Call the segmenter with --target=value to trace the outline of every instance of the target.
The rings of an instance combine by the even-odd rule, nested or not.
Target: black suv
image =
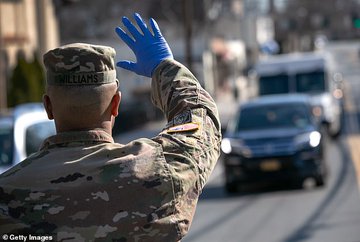
[[[276,95],[264,96],[254,100],[241,104],[235,118],[230,123],[222,141],[221,149],[225,167],[226,185],[227,192],[233,192],[237,191],[239,187],[253,183],[261,183],[266,184],[274,182],[290,182],[301,185],[308,178],[313,181],[314,185],[320,186],[324,184],[324,180],[326,172],[325,165],[323,160],[322,135],[320,131],[320,126],[312,114],[312,109],[308,95],[296,94],[287,94],[285,95]]]

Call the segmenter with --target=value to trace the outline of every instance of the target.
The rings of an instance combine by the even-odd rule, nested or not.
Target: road
[[[329,165],[330,173],[328,183],[325,188],[310,190],[277,190],[255,193],[228,196],[223,189],[223,183],[220,165],[217,169],[215,175],[202,194],[191,230],[187,237],[182,241],[210,241],[237,242],[241,241],[250,242],[277,242],[282,241],[295,242],[299,241],[316,242],[360,242],[360,194],[358,190],[354,168],[350,159],[344,139],[335,142],[328,140],[326,155]]]
[[[325,158],[328,164],[329,176],[325,187],[305,190],[283,189],[277,189],[230,195],[226,194],[223,185],[223,170],[220,160],[202,194],[200,198],[194,220],[189,233],[182,242],[360,242],[360,192],[359,188],[360,168],[360,137],[359,133],[360,95],[360,65],[359,58],[354,51],[354,46],[347,43],[338,44],[330,45],[329,49],[338,62],[338,71],[342,72],[346,82],[344,128],[341,136],[335,140],[326,137]],[[141,130],[134,135],[127,135],[119,137],[120,141],[143,136],[150,137],[156,133],[156,127],[147,127],[144,134]]]

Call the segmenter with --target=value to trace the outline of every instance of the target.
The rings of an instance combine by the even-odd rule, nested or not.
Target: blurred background
[[[191,231],[184,241],[247,241],[267,241],[360,242],[360,205],[359,186],[360,168],[359,139],[360,86],[360,0],[148,0],[144,1],[136,0],[0,0],[0,167],[2,172],[35,151],[43,139],[55,133],[54,124],[48,120],[40,102],[44,92],[45,80],[42,56],[46,51],[64,44],[79,42],[113,46],[117,52],[116,60],[125,59],[134,60],[134,56],[125,44],[116,37],[113,29],[121,24],[121,16],[131,17],[134,12],[138,12],[146,19],[152,17],[156,19],[177,60],[189,67],[198,78],[201,84],[215,99],[218,105],[225,137],[228,142],[215,170],[201,197]],[[261,97],[263,93],[274,94],[269,83],[262,87],[262,75],[262,63],[270,63],[271,75],[277,80],[286,73],[288,85],[297,78],[296,66],[305,66],[299,62],[292,62],[294,58],[318,67],[300,80],[315,81],[311,75],[320,73],[323,90],[316,90],[321,96],[316,104],[310,102],[310,120],[316,120],[312,131],[321,134],[321,166],[326,166],[326,181],[320,185],[313,175],[302,177],[300,186],[281,187],[242,189],[244,184],[237,180],[236,188],[229,186],[229,176],[248,176],[252,172],[249,167],[245,168],[244,150],[252,152],[252,146],[246,144],[248,139],[227,124],[237,123],[242,105]],[[117,68],[123,98],[114,131],[117,142],[126,142],[139,137],[151,137],[161,130],[165,122],[162,114],[151,105],[150,98],[150,80]],[[252,161],[259,170],[255,178],[262,176],[277,176],[280,171],[285,171],[283,156],[269,151],[266,157]],[[273,134],[265,144],[256,144],[258,149],[277,149],[278,135]],[[326,56],[326,64],[314,64],[301,54]],[[303,127],[298,134],[287,132],[288,143],[292,143],[304,137]],[[295,158],[300,151],[294,151],[289,160],[302,164],[304,159]],[[234,142],[241,145],[241,154],[234,154],[235,147]],[[328,109],[334,111],[336,116],[327,119],[326,113]],[[228,163],[228,155],[239,155]],[[291,88],[281,93],[300,92]],[[285,71],[285,64],[278,64],[283,57],[282,63],[290,63]],[[327,60],[331,58],[331,68],[328,68]],[[333,130],[332,123],[336,119],[337,126]],[[312,147],[313,140],[306,136]],[[308,90],[312,99],[316,95]]]

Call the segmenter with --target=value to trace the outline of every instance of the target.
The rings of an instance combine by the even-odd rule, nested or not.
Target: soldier
[[[174,60],[170,49],[154,20],[150,19],[151,29],[147,27],[139,15],[135,14],[135,20],[139,28],[135,27],[128,18],[123,17],[122,21],[128,32],[116,27],[117,34],[132,50],[135,54],[137,62],[121,61],[116,65],[152,79],[152,102],[163,111],[168,121],[163,131],[152,139],[141,138],[124,145],[114,143],[111,131],[115,118],[118,114],[120,98],[113,60],[116,51],[109,47],[84,44],[67,45],[50,51],[44,55],[44,61],[47,71],[47,90],[44,96],[44,104],[49,118],[55,120],[57,134],[47,139],[39,151],[5,173],[0,175],[0,234],[10,234],[40,236],[48,236],[57,241],[167,241],[178,241],[188,232],[199,196],[219,156],[220,126],[216,105],[189,70]]]

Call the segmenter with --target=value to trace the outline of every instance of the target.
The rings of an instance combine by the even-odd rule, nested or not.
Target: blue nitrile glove
[[[142,33],[138,31],[134,25],[130,21],[127,17],[123,17],[122,21],[124,25],[132,36],[132,38],[122,29],[118,26],[115,30],[118,35],[130,48],[134,53],[136,57],[137,62],[135,63],[130,61],[124,60],[118,62],[117,66],[147,77],[151,77],[154,70],[158,65],[162,61],[166,59],[174,59],[170,48],[166,41],[162,35],[158,26],[155,20],[151,18],[150,23],[153,33],[149,29],[144,22],[139,14],[135,13],[134,17]]]

